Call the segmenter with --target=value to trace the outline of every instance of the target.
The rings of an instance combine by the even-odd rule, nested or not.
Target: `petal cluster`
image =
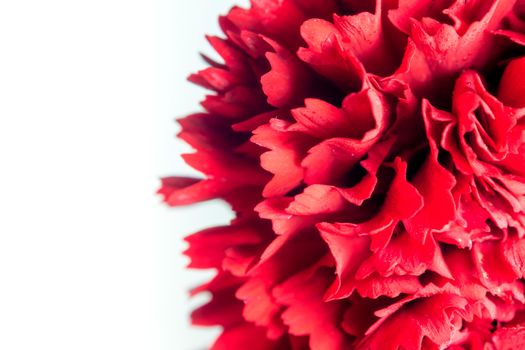
[[[184,156],[187,163],[204,174],[202,178],[165,177],[159,191],[168,205],[177,206],[218,198],[230,204],[236,216],[228,226],[209,228],[187,237],[190,267],[217,270],[214,278],[191,293],[210,292],[212,300],[193,312],[192,319],[196,325],[220,325],[224,330],[210,349],[371,350],[469,349],[476,350],[525,349],[525,57],[525,0],[252,0],[249,9],[235,7],[218,20],[225,36],[207,38],[222,59],[221,63],[204,56],[209,66],[188,78],[211,92],[202,102],[203,112],[182,119],[180,137],[196,150]]]

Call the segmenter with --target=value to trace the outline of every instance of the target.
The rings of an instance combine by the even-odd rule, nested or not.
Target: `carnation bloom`
[[[212,300],[191,315],[195,325],[222,325],[223,331],[211,348],[215,350],[313,349],[318,350],[359,349],[384,350],[455,349],[525,349],[525,58],[525,1],[497,0],[252,0],[250,9],[236,7],[219,20],[225,38],[209,37],[209,41],[224,61],[220,63],[206,57],[209,67],[191,76],[189,80],[212,91],[201,103],[205,111],[182,119],[180,137],[196,149],[184,157],[187,163],[204,174],[202,179],[166,177],[159,191],[169,205],[178,206],[219,197],[229,203],[236,214],[230,225],[203,230],[188,237],[190,267],[217,269],[216,277],[192,293],[211,292]]]

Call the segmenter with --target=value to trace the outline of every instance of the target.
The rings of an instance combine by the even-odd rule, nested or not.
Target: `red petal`
[[[305,216],[310,215],[324,214],[337,213],[349,205],[336,188],[324,185],[312,185],[305,188],[303,192],[295,196],[293,202],[286,208],[286,212],[295,215]]]
[[[230,327],[225,329],[209,350],[235,350],[240,349],[263,350],[284,350],[288,348],[286,344],[283,340],[277,341],[271,340],[266,337],[264,328],[255,326],[246,322]]]
[[[276,234],[286,236],[292,235],[302,230],[313,226],[319,219],[315,216],[295,216],[287,212],[286,209],[289,206],[293,199],[288,197],[280,198],[277,197],[265,200],[256,206],[255,210],[258,212],[261,218],[267,219],[271,220],[273,229]]]
[[[356,277],[360,279],[368,276],[374,272],[384,276],[399,275],[420,275],[429,269],[433,270],[435,259],[439,259],[439,248],[431,236],[424,241],[420,241],[419,238],[415,238],[405,231],[392,238],[386,247],[374,253],[371,257],[364,261],[357,272]],[[438,271],[449,277],[450,273],[446,271]]]
[[[349,137],[355,136],[360,138],[332,138],[324,141],[310,149],[301,164],[305,169],[305,182],[309,184],[319,183],[332,184],[340,182],[344,176],[379,139],[389,123],[389,109],[383,97],[376,91],[372,89],[366,89],[361,92],[349,95],[343,103],[343,110],[348,111],[347,115],[349,126],[353,129],[347,133]],[[323,164],[322,168],[319,164]]]
[[[497,330],[493,336],[493,340],[498,350],[516,350],[525,349],[525,326],[517,326],[519,327],[502,328]]]
[[[177,137],[183,140],[195,149],[200,150],[206,150],[213,151],[218,148],[225,149],[231,149],[237,146],[240,141],[240,137],[230,130],[230,123],[228,119],[221,118],[213,115],[201,113],[190,115],[176,121],[181,125],[181,130]]]
[[[501,294],[501,286],[506,283],[511,283],[517,278],[511,267],[506,263],[498,241],[486,241],[484,242],[474,244],[472,252],[476,266],[479,272],[480,279],[487,287],[492,289],[495,294]],[[500,290],[500,293],[497,293],[496,289]]]
[[[290,53],[275,43],[266,39],[274,48],[275,52],[270,52],[266,53],[266,57],[271,67],[270,71],[261,77],[262,90],[268,98],[268,103],[273,106],[280,108],[292,106],[300,104],[307,95],[310,89],[311,79],[310,75],[303,63]]]
[[[266,182],[267,174],[263,172],[258,168],[248,159],[223,152],[212,152],[209,150],[203,150],[196,153],[183,155],[184,160],[191,166],[207,175],[208,178],[199,182],[186,180],[182,181],[188,184],[186,187],[181,187],[181,181],[177,178],[169,178],[166,183],[160,191],[165,194],[165,201],[171,206],[191,204],[197,202],[224,196],[236,189],[241,187],[259,185]]]
[[[310,349],[322,350],[345,349],[350,347],[350,339],[339,326],[342,313],[342,303],[337,301],[333,302],[323,302],[322,296],[327,285],[328,280],[326,271],[320,270],[314,272],[307,270],[290,278],[285,282],[274,289],[274,295],[280,303],[287,306],[282,315],[284,323],[289,326],[289,333],[296,335],[310,335]]]
[[[237,86],[228,91],[215,96],[215,95],[206,96],[205,100],[200,103],[206,110],[212,114],[236,120],[247,118],[260,113],[268,109],[265,96],[260,89],[247,86]]]
[[[292,111],[292,115],[299,124],[296,128],[297,130],[301,130],[311,135],[322,139],[337,136],[344,136],[345,130],[351,130],[351,122],[345,112],[330,104],[322,100],[314,99],[305,99],[305,107],[297,108]]]
[[[218,92],[225,91],[229,90],[240,84],[245,82],[238,75],[224,69],[215,67],[208,67],[189,77],[188,80],[194,83],[202,86],[209,89],[214,90]]]
[[[406,220],[405,224],[408,231],[419,235],[424,239],[428,231],[433,230],[439,230],[455,219],[456,211],[454,200],[452,196],[452,190],[456,183],[454,176],[440,165],[438,161],[438,140],[433,139],[432,128],[429,124],[431,117],[426,115],[429,111],[428,105],[425,101],[423,104],[423,116],[424,116],[431,150],[425,162],[414,178],[412,182],[415,187],[423,198],[423,207],[414,217]]]
[[[525,76],[525,56],[517,59],[512,60],[507,66],[500,81],[498,92],[498,98],[504,103],[509,106],[516,107],[525,107],[525,81],[522,79],[516,79],[516,77]]]
[[[505,240],[502,244],[503,257],[504,257],[506,262],[510,265],[514,272],[517,278],[523,278],[525,275],[525,239],[519,239],[516,235],[512,235]]]
[[[301,24],[301,35],[308,45],[308,48],[300,48],[297,54],[299,58],[305,62],[322,75],[326,77],[340,86],[346,91],[356,91],[360,89],[365,74],[365,70],[361,62],[353,55],[343,47],[341,35],[330,22],[319,19],[310,19]]]
[[[371,275],[364,279],[355,281],[356,288],[359,294],[363,297],[375,299],[382,296],[393,298],[397,297],[401,294],[412,294],[420,290],[422,286],[417,276],[392,276],[386,277],[375,275]]]
[[[407,349],[414,350],[427,349],[433,347],[437,349],[445,344],[449,344],[462,325],[461,318],[468,303],[465,299],[455,295],[447,294],[440,294],[433,296],[413,301],[381,320],[368,331],[369,335],[356,349],[387,350]]]
[[[301,8],[299,8],[294,0],[282,0],[278,1],[270,0],[252,0],[252,10],[262,26],[262,32],[267,35],[287,44],[288,45],[295,48],[299,45],[300,38],[298,29],[300,25],[306,18]]]
[[[184,252],[191,260],[189,267],[198,268],[220,268],[223,262],[225,255],[225,249],[239,245],[237,246],[255,245],[263,242],[267,234],[252,222],[247,224],[208,228],[193,234],[184,239],[189,243],[189,248]]]
[[[317,225],[322,237],[328,245],[329,249],[335,260],[336,264],[336,280],[324,296],[329,300],[345,298],[351,295],[355,289],[355,285],[354,276],[362,262],[370,255],[370,239],[366,237],[353,236],[340,233],[332,224],[322,223]]]
[[[365,11],[351,16],[340,16],[334,15],[334,25],[341,34],[344,50],[350,52],[362,62],[368,72],[370,72],[381,75],[385,75],[393,69],[398,62],[393,52],[389,48],[383,35],[382,20],[382,0],[377,0],[376,3],[374,14]]]
[[[261,155],[261,166],[268,171],[274,174],[272,180],[266,184],[263,194],[266,197],[272,197],[286,194],[300,184],[303,178],[303,169],[300,164],[302,157],[311,143],[308,137],[300,133],[286,130],[290,124],[282,120],[272,119],[269,124],[264,125],[256,129],[251,140],[255,143],[271,150]]]
[[[196,325],[205,326],[212,326],[217,325],[226,326],[230,326],[242,321],[242,303],[234,296],[235,288],[223,289],[212,294],[212,299],[206,304],[193,311],[191,315],[192,323]]]
[[[388,17],[395,26],[406,34],[410,34],[410,19],[420,19],[423,17],[440,18],[444,18],[442,11],[453,1],[449,0],[400,0],[397,8],[393,9],[388,12]]]
[[[248,321],[252,322],[257,325],[266,327],[268,336],[274,339],[282,334],[286,330],[278,318],[282,308],[275,300],[271,293],[271,289],[268,285],[268,281],[257,277],[252,277],[236,291],[236,297],[243,301],[245,304],[243,311],[243,317]]]

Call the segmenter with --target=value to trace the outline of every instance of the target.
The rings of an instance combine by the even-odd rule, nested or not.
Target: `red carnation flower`
[[[205,230],[188,236],[190,267],[217,269],[216,277],[192,293],[210,292],[214,298],[192,314],[194,324],[223,326],[223,332],[211,349],[303,349],[326,350],[349,349],[411,350],[426,349],[525,349],[525,56],[525,1],[507,0],[375,0],[252,0],[250,9],[234,8],[219,21],[226,38],[209,37],[209,41],[225,62],[206,59],[210,66],[190,77],[191,81],[213,91],[202,103],[205,112],[182,118],[180,136],[197,151],[184,157],[188,164],[205,174],[203,179],[173,177],[164,179],[160,191],[169,205],[184,205],[217,197],[228,202],[237,215],[230,225]]]

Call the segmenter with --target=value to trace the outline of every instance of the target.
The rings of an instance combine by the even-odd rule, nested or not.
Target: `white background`
[[[11,350],[63,350],[170,349],[181,350],[204,349],[219,331],[190,328],[188,322],[189,310],[206,300],[205,295],[189,302],[186,291],[209,277],[210,273],[183,270],[187,260],[181,256],[183,236],[211,224],[226,223],[231,215],[221,203],[211,203],[177,210],[165,208],[155,194],[159,176],[171,174],[192,174],[177,155],[190,149],[173,139],[177,129],[174,119],[199,109],[198,102],[206,92],[184,81],[189,73],[203,67],[197,52],[211,52],[203,37],[205,33],[218,33],[217,14],[224,14],[234,2],[245,5],[246,1],[220,0],[46,0],[0,0],[0,349]]]

